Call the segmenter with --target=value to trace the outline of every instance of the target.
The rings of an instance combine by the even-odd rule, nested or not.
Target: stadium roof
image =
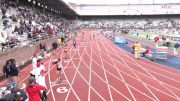
[[[105,4],[109,5],[114,4],[160,4],[175,3],[180,3],[180,0],[64,0],[62,1],[68,2],[75,3],[79,5],[84,4],[89,4],[87,5],[96,4]]]

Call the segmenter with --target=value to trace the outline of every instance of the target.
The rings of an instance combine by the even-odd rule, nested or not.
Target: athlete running
[[[65,44],[64,52],[65,58],[66,60],[68,57],[67,51],[68,52],[67,44]]]
[[[76,47],[76,41],[77,40],[73,39],[73,45],[75,49]]]
[[[84,32],[82,32],[82,37],[81,39],[83,42],[84,38]]]
[[[59,83],[63,82],[62,81],[62,75],[61,77],[62,71],[62,64],[60,60],[59,58],[56,65],[57,65],[57,73],[59,76]]]

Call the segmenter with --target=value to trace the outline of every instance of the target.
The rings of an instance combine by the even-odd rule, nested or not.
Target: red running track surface
[[[136,60],[133,55],[119,48],[110,41],[101,35],[97,36],[94,39],[92,36],[93,33],[98,33],[98,31],[85,31],[83,42],[81,34],[76,37],[77,45],[76,49],[74,49],[71,42],[69,42],[68,47],[68,60],[65,61],[63,58],[63,47],[59,48],[56,53],[56,54],[44,60],[44,65],[48,71],[46,74],[46,83],[47,87],[48,101],[176,101],[180,100],[180,71],[146,60],[142,59]],[[52,60],[59,58],[63,59],[62,82],[58,84],[58,76],[56,72],[56,67],[52,64]],[[31,64],[21,71],[20,83],[27,83],[27,79],[30,71],[32,67],[31,68]],[[0,85],[7,83],[5,79]]]

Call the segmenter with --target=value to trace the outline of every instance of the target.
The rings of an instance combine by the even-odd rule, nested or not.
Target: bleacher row
[[[56,34],[57,35],[61,35],[63,31],[65,33],[69,33],[69,31],[73,29],[75,29],[75,24],[73,21],[67,20],[58,14],[54,14],[48,11],[43,11],[37,8],[27,5],[21,5],[11,1],[13,0],[6,0],[4,1],[5,2],[1,1],[0,12],[0,49],[3,46],[11,45],[12,46],[17,44],[21,42],[21,43],[26,44],[33,39],[39,38],[42,37],[47,37],[47,36]],[[64,30],[65,28],[70,30],[65,30]]]

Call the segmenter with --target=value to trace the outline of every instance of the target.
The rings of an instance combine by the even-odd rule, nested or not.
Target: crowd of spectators
[[[35,59],[34,58],[42,58],[40,57],[46,58],[48,50],[49,50],[45,43],[42,39],[49,37],[55,36],[56,37],[52,45],[55,50],[59,45],[63,45],[66,41],[68,41],[69,36],[68,33],[74,32],[77,30],[76,25],[75,27],[76,22],[72,20],[66,20],[68,19],[62,17],[61,15],[53,13],[49,11],[42,10],[28,5],[24,5],[17,3],[13,2],[10,0],[4,0],[6,1],[1,1],[0,12],[0,47],[3,51],[4,50],[8,47],[9,48],[13,48],[18,46],[18,47],[23,45],[23,43],[30,44],[30,42],[38,41],[41,40],[39,47],[39,51],[41,51],[34,54],[34,55],[33,62],[33,66],[36,67],[39,62]],[[7,79],[9,83],[3,87],[0,88],[0,100],[5,101],[24,101],[28,99],[27,94],[29,95],[29,101],[36,101],[33,99],[39,100],[41,96],[39,98],[39,92],[40,90],[44,90],[47,88],[36,84],[36,80],[32,78],[28,79],[30,80],[25,89],[24,85],[19,84],[18,78],[20,74],[19,66],[16,63],[15,59],[9,59],[5,65],[4,64],[3,72]],[[35,86],[35,89],[31,89],[34,88]]]
[[[63,18],[58,14],[53,14],[48,11],[41,10],[27,5],[22,5],[6,0],[8,1],[2,2],[1,1],[0,12],[2,16],[0,16],[0,23],[2,23],[2,25],[0,25],[0,43],[3,51],[4,47],[8,45],[12,46],[10,48],[16,47],[18,43],[33,41],[37,40],[39,38],[46,37],[54,35],[60,35],[63,33],[61,32],[67,33],[71,30],[75,29],[74,22],[72,21],[67,20]],[[69,30],[64,30],[67,29]]]

